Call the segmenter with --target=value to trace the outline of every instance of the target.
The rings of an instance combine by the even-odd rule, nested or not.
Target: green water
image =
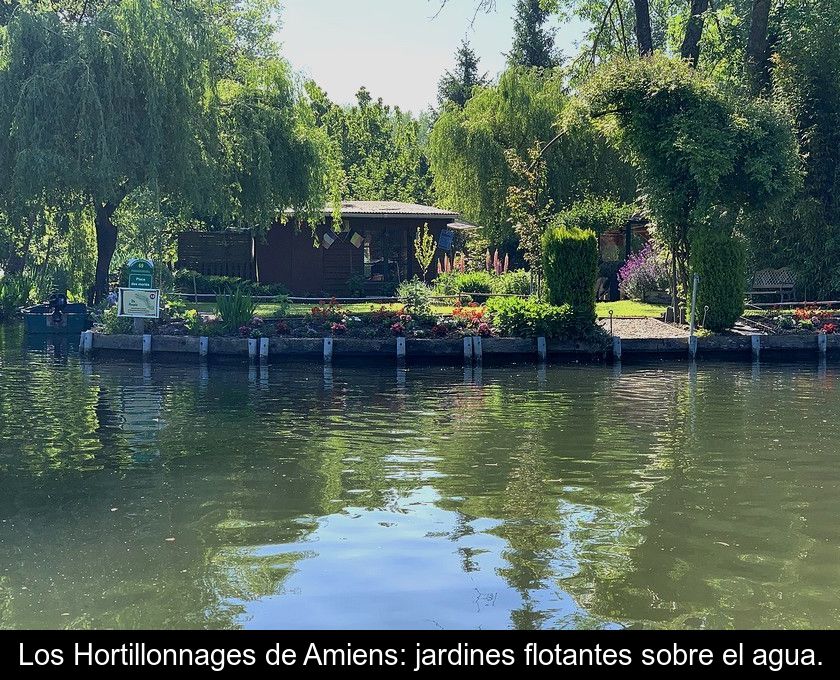
[[[533,363],[465,372],[460,366],[411,367],[406,373],[389,366],[272,365],[265,372],[238,365],[185,366],[109,360],[81,363],[74,347],[24,347],[18,330],[0,330],[0,627],[346,627],[351,628],[834,627],[840,613],[840,366],[819,364],[666,363],[626,366],[557,365],[541,370]]]

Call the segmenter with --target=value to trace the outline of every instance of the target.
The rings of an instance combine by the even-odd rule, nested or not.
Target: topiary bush
[[[594,231],[565,227],[562,222],[555,221],[552,226],[548,228],[543,236],[543,265],[548,302],[554,305],[569,304],[575,314],[592,324],[595,320],[595,292],[598,269],[598,255],[597,240]]]
[[[456,295],[460,293],[470,293],[476,302],[483,303],[493,292],[494,276],[484,270],[466,273],[452,272],[439,275],[435,281],[435,292],[440,295]]]
[[[569,339],[579,337],[579,329],[576,323],[576,317],[569,305],[555,306],[533,299],[511,298],[491,298],[487,303],[487,308],[495,326],[503,336],[516,337],[539,337]]]
[[[529,295],[531,286],[531,277],[529,272],[525,270],[516,270],[510,272],[498,275],[492,277],[491,284],[491,288],[494,295]]]
[[[692,274],[698,274],[700,278],[698,286],[696,320],[698,324],[702,323],[705,315],[704,327],[714,331],[721,331],[732,327],[743,312],[746,286],[746,256],[743,242],[738,238],[704,229],[696,234],[692,240],[690,262]],[[688,292],[690,299],[692,283]],[[706,305],[710,309],[705,312]]]

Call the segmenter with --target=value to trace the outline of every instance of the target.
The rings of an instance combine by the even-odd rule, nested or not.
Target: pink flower
[[[405,333],[405,328],[403,324],[398,322],[391,325],[391,330],[394,335],[401,336]]]

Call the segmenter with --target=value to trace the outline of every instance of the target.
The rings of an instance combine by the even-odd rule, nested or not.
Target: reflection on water
[[[840,416],[838,365],[660,364],[609,366],[428,367],[285,365],[265,367],[146,364],[136,361],[80,361],[73,342],[23,347],[18,329],[0,330],[0,627],[346,627],[539,628],[628,626],[685,627],[835,626],[840,610],[840,457],[835,424]]]

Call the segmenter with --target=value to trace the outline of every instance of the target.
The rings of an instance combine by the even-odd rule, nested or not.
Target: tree
[[[433,237],[428,228],[428,223],[423,223],[425,224],[418,228],[415,236],[414,245],[415,258],[422,272],[423,283],[425,283],[427,274],[435,255],[437,245]]]
[[[438,103],[442,108],[449,101],[462,108],[470,98],[475,88],[481,86],[486,86],[488,82],[487,73],[479,75],[479,59],[470,46],[468,41],[463,39],[456,53],[456,65],[454,71],[446,71],[438,85]]]
[[[334,104],[314,81],[306,85],[317,123],[334,146],[344,179],[344,193],[348,198],[358,200],[397,200],[420,203],[431,202],[431,179],[424,146],[425,127],[428,123],[396,108],[385,105],[381,98],[374,100],[370,92],[362,86],[357,93],[355,106],[343,107]]]
[[[635,179],[631,167],[619,158],[602,134],[595,129],[581,104],[568,95],[563,74],[515,67],[503,73],[497,85],[478,89],[462,111],[453,107],[444,111],[434,125],[429,142],[429,153],[436,194],[441,205],[460,211],[467,219],[481,225],[491,245],[509,251],[515,251],[518,239],[509,220],[507,205],[508,188],[517,183],[506,156],[509,149],[524,159],[535,142],[545,144],[561,133],[557,141],[545,154],[547,196],[561,209],[589,194],[602,196],[613,195],[620,200],[631,200],[635,193]]]
[[[707,237],[716,243],[731,242],[750,217],[779,210],[800,184],[798,149],[787,118],[767,101],[731,97],[682,61],[656,55],[649,59],[612,64],[599,71],[586,88],[592,115],[606,125],[618,145],[636,165],[647,208],[656,223],[661,240],[667,245],[678,267],[684,290],[689,279],[692,244]]]
[[[691,0],[689,15],[686,25],[685,35],[681,49],[681,57],[689,62],[690,66],[696,66],[699,59],[700,49],[700,42],[703,30],[705,18],[705,14],[709,7],[709,0]]]
[[[751,87],[754,92],[760,91],[766,82],[768,51],[768,28],[770,13],[771,0],[752,0],[752,5],[749,26],[749,35],[746,48],[746,61],[748,77]]]
[[[542,7],[540,0],[517,0],[515,8],[513,46],[507,57],[509,66],[548,68],[556,66],[559,61],[555,52],[554,39],[554,31],[545,26],[550,14]]]
[[[554,204],[547,189],[547,168],[542,145],[538,143],[528,149],[527,157],[523,159],[513,150],[507,150],[506,155],[514,180],[508,188],[506,204],[510,214],[509,220],[519,240],[519,248],[530,268],[532,279],[532,287],[539,291],[541,284],[543,259],[542,244],[542,237],[554,213]]]
[[[115,215],[126,197],[149,189],[158,200],[175,199],[209,219],[222,222],[232,220],[257,231],[290,206],[301,213],[321,214],[326,188],[321,139],[298,105],[291,79],[272,48],[269,16],[275,5],[263,1],[208,4],[195,0],[175,4],[165,0],[129,0],[122,2],[83,4],[79,14],[19,7],[5,31],[0,68],[0,178],[0,193],[13,221],[60,206],[89,207],[94,223],[97,253],[94,292],[97,300],[107,292],[109,268],[119,239]]]
[[[653,55],[653,42],[651,32],[651,24],[649,3],[648,0],[633,0],[635,15],[635,30],[639,54],[642,57]]]

